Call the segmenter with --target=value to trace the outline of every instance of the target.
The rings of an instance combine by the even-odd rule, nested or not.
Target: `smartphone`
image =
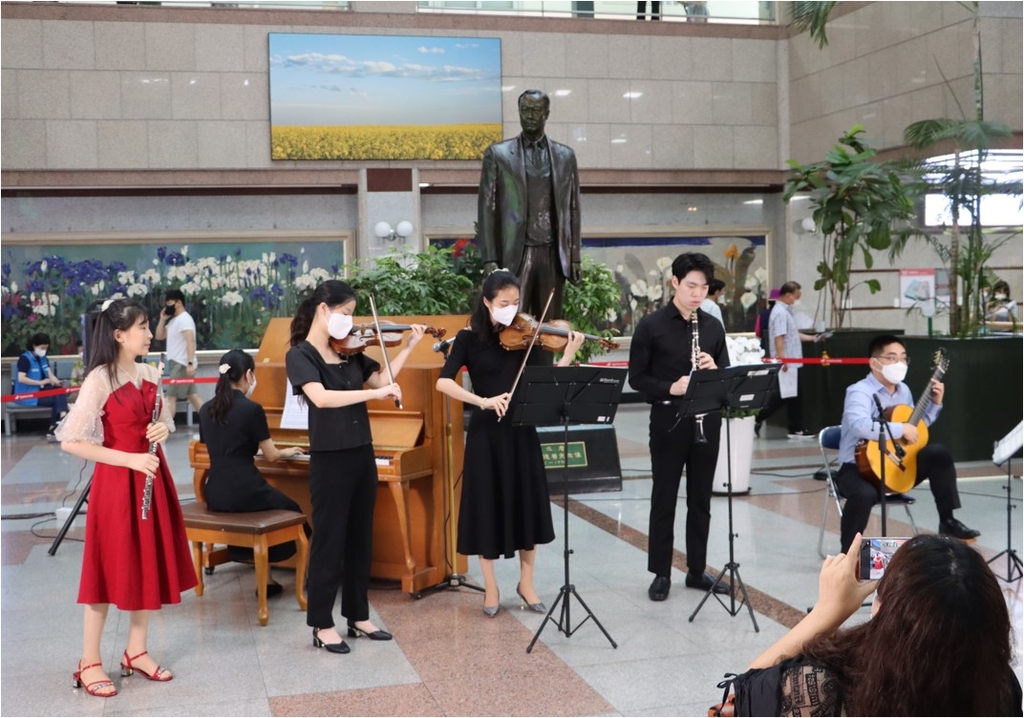
[[[909,538],[877,537],[862,538],[860,549],[860,554],[858,578],[862,580],[876,580],[881,579],[893,555],[902,544],[909,540]]]

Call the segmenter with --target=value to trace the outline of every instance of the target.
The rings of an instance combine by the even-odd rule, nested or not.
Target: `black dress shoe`
[[[379,629],[372,632],[367,632],[360,629],[355,626],[355,622],[349,620],[348,625],[348,637],[357,638],[360,636],[365,636],[376,641],[389,641],[393,638],[392,634]]]
[[[700,576],[688,573],[685,580],[686,587],[707,591],[714,585],[714,594],[727,594],[730,592],[727,584],[720,580],[716,585],[714,577],[705,572]]]
[[[313,645],[318,648],[325,648],[329,653],[346,654],[350,652],[350,648],[343,640],[337,643],[325,643],[317,636],[320,629],[314,628],[313,631]]]
[[[656,576],[650,586],[648,591],[650,600],[655,601],[663,601],[667,599],[670,591],[671,581],[668,576]]]
[[[965,541],[974,541],[980,536],[980,532],[969,528],[960,521],[954,518],[946,520],[940,520],[939,529],[940,534],[947,535]]]

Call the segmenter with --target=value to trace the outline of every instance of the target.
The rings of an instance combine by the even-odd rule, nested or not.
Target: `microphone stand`
[[[448,544],[447,559],[450,572],[440,584],[434,585],[434,589],[467,587],[480,592],[485,592],[484,588],[469,581],[466,576],[458,572],[457,534],[456,513],[455,480],[453,466],[454,455],[450,397],[445,393],[446,479],[447,483],[448,519]],[[452,340],[441,341],[434,345],[434,350],[441,352],[443,356],[447,360]]]
[[[905,450],[893,437],[883,407],[876,393],[873,397],[878,411],[879,433],[878,441],[880,450],[880,472],[878,490],[878,499],[881,506],[881,537],[887,536],[887,508],[886,495],[887,487],[885,483],[886,465],[886,459],[890,457],[890,453],[887,448],[885,438],[887,434],[893,445],[895,455],[894,464],[902,465],[902,459],[905,455]]]

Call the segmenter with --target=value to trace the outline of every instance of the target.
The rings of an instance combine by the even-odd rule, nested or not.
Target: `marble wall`
[[[903,129],[914,121],[942,117],[958,118],[974,116],[973,62],[975,57],[972,16],[959,2],[873,2],[843,15],[838,11],[827,27],[829,45],[821,49],[804,34],[788,39],[791,156],[804,163],[819,160],[843,133],[855,124],[863,124],[868,138],[878,149],[903,145]],[[1011,2],[981,2],[980,26],[985,95],[985,119],[1003,122],[1020,133],[1022,126],[1022,4]]]

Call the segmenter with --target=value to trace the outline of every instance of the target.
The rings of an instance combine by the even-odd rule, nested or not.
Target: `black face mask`
[[[170,317],[175,315],[175,305],[169,305],[164,308],[164,314]]]

